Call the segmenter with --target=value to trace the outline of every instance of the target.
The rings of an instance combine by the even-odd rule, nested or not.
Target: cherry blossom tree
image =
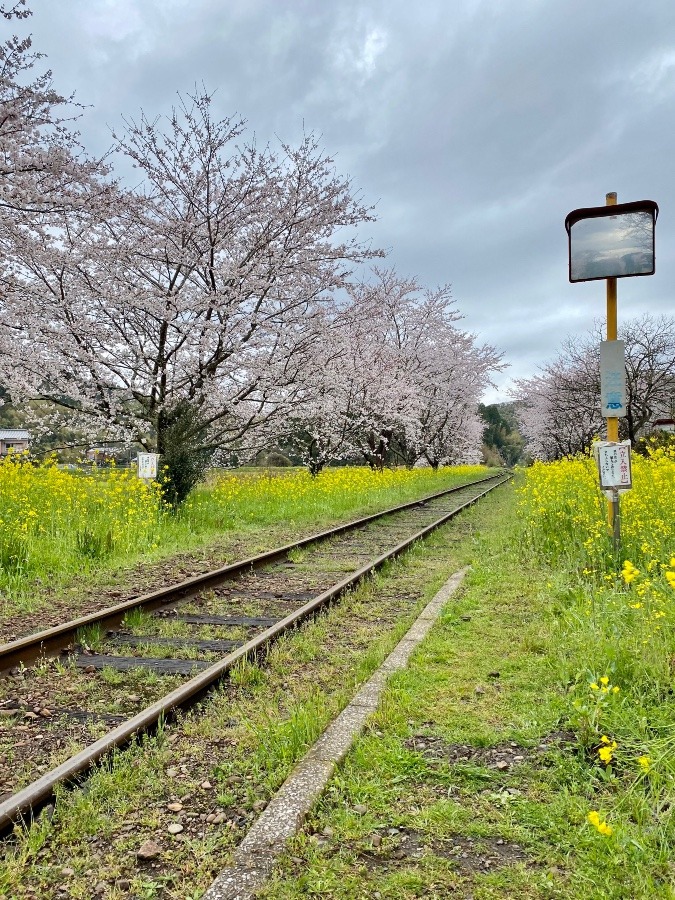
[[[589,449],[593,439],[606,433],[606,423],[601,413],[599,358],[599,344],[603,337],[603,323],[598,323],[590,333],[566,340],[557,358],[545,366],[536,377],[518,383],[515,395],[520,400],[519,415],[523,432],[528,439],[527,451],[536,458],[553,459]],[[623,323],[618,336],[625,341],[626,361],[627,415],[619,420],[621,439],[629,438],[633,443],[644,434],[651,421],[660,416],[670,417],[675,397],[675,320],[671,317],[646,315]]]
[[[30,36],[21,37],[14,35],[0,44],[0,229],[25,223],[27,214],[33,215],[49,213],[54,208],[91,202],[91,194],[101,190],[100,175],[106,171],[101,162],[87,159],[71,124],[83,108],[73,98],[60,95],[52,86],[52,72],[47,71],[34,77],[32,70],[45,56],[33,50]],[[20,20],[32,15],[24,0],[20,0],[12,6],[0,5],[0,16],[7,20]]]
[[[321,321],[317,321],[306,364],[303,368],[301,400],[279,435],[275,429],[266,437],[271,444],[280,439],[296,453],[313,476],[317,475],[329,462],[357,456],[354,436],[359,427],[358,411],[361,399],[361,380],[358,376],[359,349],[364,339],[350,310],[338,306],[331,310],[324,310]]]
[[[401,279],[392,272],[375,270],[373,280],[352,285],[348,289],[349,299],[324,331],[325,338],[314,342],[314,362],[307,383],[307,394],[293,423],[300,452],[311,471],[316,472],[332,459],[350,457],[362,458],[372,467],[381,469],[386,461],[394,431],[411,406],[414,389],[409,363],[397,339],[392,339],[392,324],[382,306],[416,289],[415,281]]]
[[[72,97],[64,97],[53,88],[51,71],[35,75],[34,70],[44,57],[33,50],[30,35],[21,37],[14,35],[0,43],[0,277],[5,284],[10,279],[16,242],[24,239],[26,232],[36,228],[44,230],[53,227],[52,215],[56,211],[104,205],[114,184],[106,179],[108,170],[104,163],[87,157],[72,126],[83,109]],[[17,25],[32,14],[25,0],[20,0],[12,5],[0,5],[0,18]],[[6,353],[13,348],[13,333],[0,335]],[[26,413],[14,407],[13,415],[21,417]]]
[[[362,449],[366,458],[376,450],[378,462],[386,449],[410,467],[423,458],[434,467],[449,463],[478,461],[480,457],[482,427],[478,411],[478,402],[489,381],[491,373],[501,368],[501,357],[491,346],[477,346],[474,335],[461,330],[456,324],[462,317],[447,285],[434,290],[423,289],[415,279],[402,279],[391,271],[376,271],[379,281],[365,289],[365,302],[368,307],[368,323],[376,322],[384,357],[389,357],[389,385],[394,388],[392,397],[382,397],[374,408],[377,413],[366,436],[367,447]]]
[[[446,286],[432,292],[392,271],[376,270],[371,281],[351,284],[352,269],[381,254],[355,239],[354,228],[372,219],[372,212],[310,134],[297,145],[260,146],[246,138],[244,121],[213,116],[211,96],[204,90],[181,100],[168,119],[130,118],[115,137],[114,152],[136,167],[138,184],[127,188],[112,177],[111,154],[105,162],[88,159],[71,124],[81,108],[52,89],[50,71],[33,78],[32,69],[40,59],[28,38],[14,38],[1,45],[0,87],[0,382],[42,429],[67,429],[84,440],[132,442],[165,455],[172,502],[180,502],[214,453],[251,451],[285,426],[301,441],[308,466],[317,472],[328,460],[358,455],[377,468],[394,454],[410,466],[425,456],[431,464],[473,459],[481,443],[477,399],[501,360],[493,348],[477,346],[475,337],[456,327],[460,316]],[[20,20],[30,13],[22,0],[0,12],[7,19]]]
[[[181,445],[200,453],[242,446],[252,429],[286,415],[302,395],[300,372],[315,331],[314,322],[347,280],[352,266],[378,254],[348,235],[349,229],[373,217],[312,136],[305,137],[297,147],[261,148],[243,142],[244,122],[212,117],[210,96],[201,93],[180,104],[166,123],[143,116],[117,137],[117,148],[137,166],[141,180],[137,190],[111,190],[104,217],[99,206],[65,209],[52,215],[50,226],[15,235],[11,264],[3,279],[3,298],[0,312],[1,378],[15,395],[39,397],[92,433],[131,440],[171,457],[170,436],[180,434]]]
[[[315,471],[332,459],[359,455],[374,468],[381,468],[388,459],[397,459],[410,466],[425,457],[431,465],[480,459],[482,425],[476,406],[492,372],[500,366],[500,358],[493,348],[476,346],[474,336],[458,329],[455,324],[461,317],[446,285],[434,291],[422,289],[415,279],[405,279],[391,270],[374,270],[372,279],[349,288],[350,301],[331,322],[326,340],[313,343],[316,356],[310,388],[293,424],[310,471]]]
[[[653,420],[660,417],[672,418],[675,410],[675,319],[670,316],[658,316],[645,315],[625,322],[622,326],[619,337],[625,341],[626,346],[627,414],[624,425],[625,436],[635,442],[645,431]]]
[[[514,396],[518,398],[517,413],[521,431],[526,439],[525,451],[534,458],[549,461],[588,450],[594,438],[602,434],[604,423],[600,415],[599,388],[593,403],[587,406],[579,392],[579,370],[567,370],[557,362],[546,367],[544,371],[530,379],[519,380],[516,384]]]
[[[441,320],[431,330],[429,341],[416,351],[419,364],[415,381],[416,401],[413,408],[413,415],[403,420],[395,435],[393,449],[407,465],[411,466],[423,458],[435,469],[440,465],[481,462],[483,423],[478,409],[480,399],[490,382],[491,375],[503,368],[501,356],[492,346],[476,344],[475,336]]]

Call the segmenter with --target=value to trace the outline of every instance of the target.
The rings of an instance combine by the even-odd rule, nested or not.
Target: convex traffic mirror
[[[651,275],[655,270],[654,236],[655,224],[658,214],[658,205],[652,200],[573,210],[566,216],[565,225],[569,238],[569,281],[574,282],[619,277]]]

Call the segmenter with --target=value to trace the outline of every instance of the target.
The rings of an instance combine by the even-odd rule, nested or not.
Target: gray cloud
[[[397,0],[295,0],[72,0],[67,4],[35,0],[31,25],[36,48],[46,52],[58,90],[76,90],[81,102],[93,104],[80,121],[83,139],[99,153],[110,144],[109,126],[119,126],[122,115],[167,113],[179,91],[189,91],[196,82],[215,90],[218,112],[243,115],[259,141],[296,140],[304,129],[321,134],[339,169],[350,174],[369,202],[376,202],[379,221],[363,233],[391,251],[389,263],[431,285],[450,281],[468,327],[504,351],[513,376],[526,376],[552,355],[564,335],[589,328],[605,309],[602,283],[568,285],[565,215],[573,207],[603,204],[605,191],[617,190],[620,200],[655,199],[662,209],[657,228],[657,274],[650,279],[626,279],[619,284],[620,319],[646,311],[671,312],[670,286],[675,280],[672,165],[675,115],[675,5],[659,0],[638,9],[626,0],[546,0],[484,0],[420,0],[415,5]]]

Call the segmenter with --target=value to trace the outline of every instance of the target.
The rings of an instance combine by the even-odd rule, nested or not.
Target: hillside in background
[[[484,405],[480,403],[479,408],[480,414],[486,424],[483,434],[484,456],[487,464],[497,464],[497,455],[505,465],[511,467],[523,461],[525,440],[519,431],[514,402]]]

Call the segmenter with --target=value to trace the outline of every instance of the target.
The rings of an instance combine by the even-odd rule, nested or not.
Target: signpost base
[[[612,533],[614,550],[618,554],[620,547],[621,530],[620,513],[620,493],[632,488],[631,443],[628,439],[622,442],[600,441],[592,444],[598,470],[601,491],[607,496],[608,506],[608,524]]]
[[[612,515],[612,524],[613,544],[614,552],[618,555],[621,543],[621,529],[620,506],[619,491],[615,490],[611,499]]]

